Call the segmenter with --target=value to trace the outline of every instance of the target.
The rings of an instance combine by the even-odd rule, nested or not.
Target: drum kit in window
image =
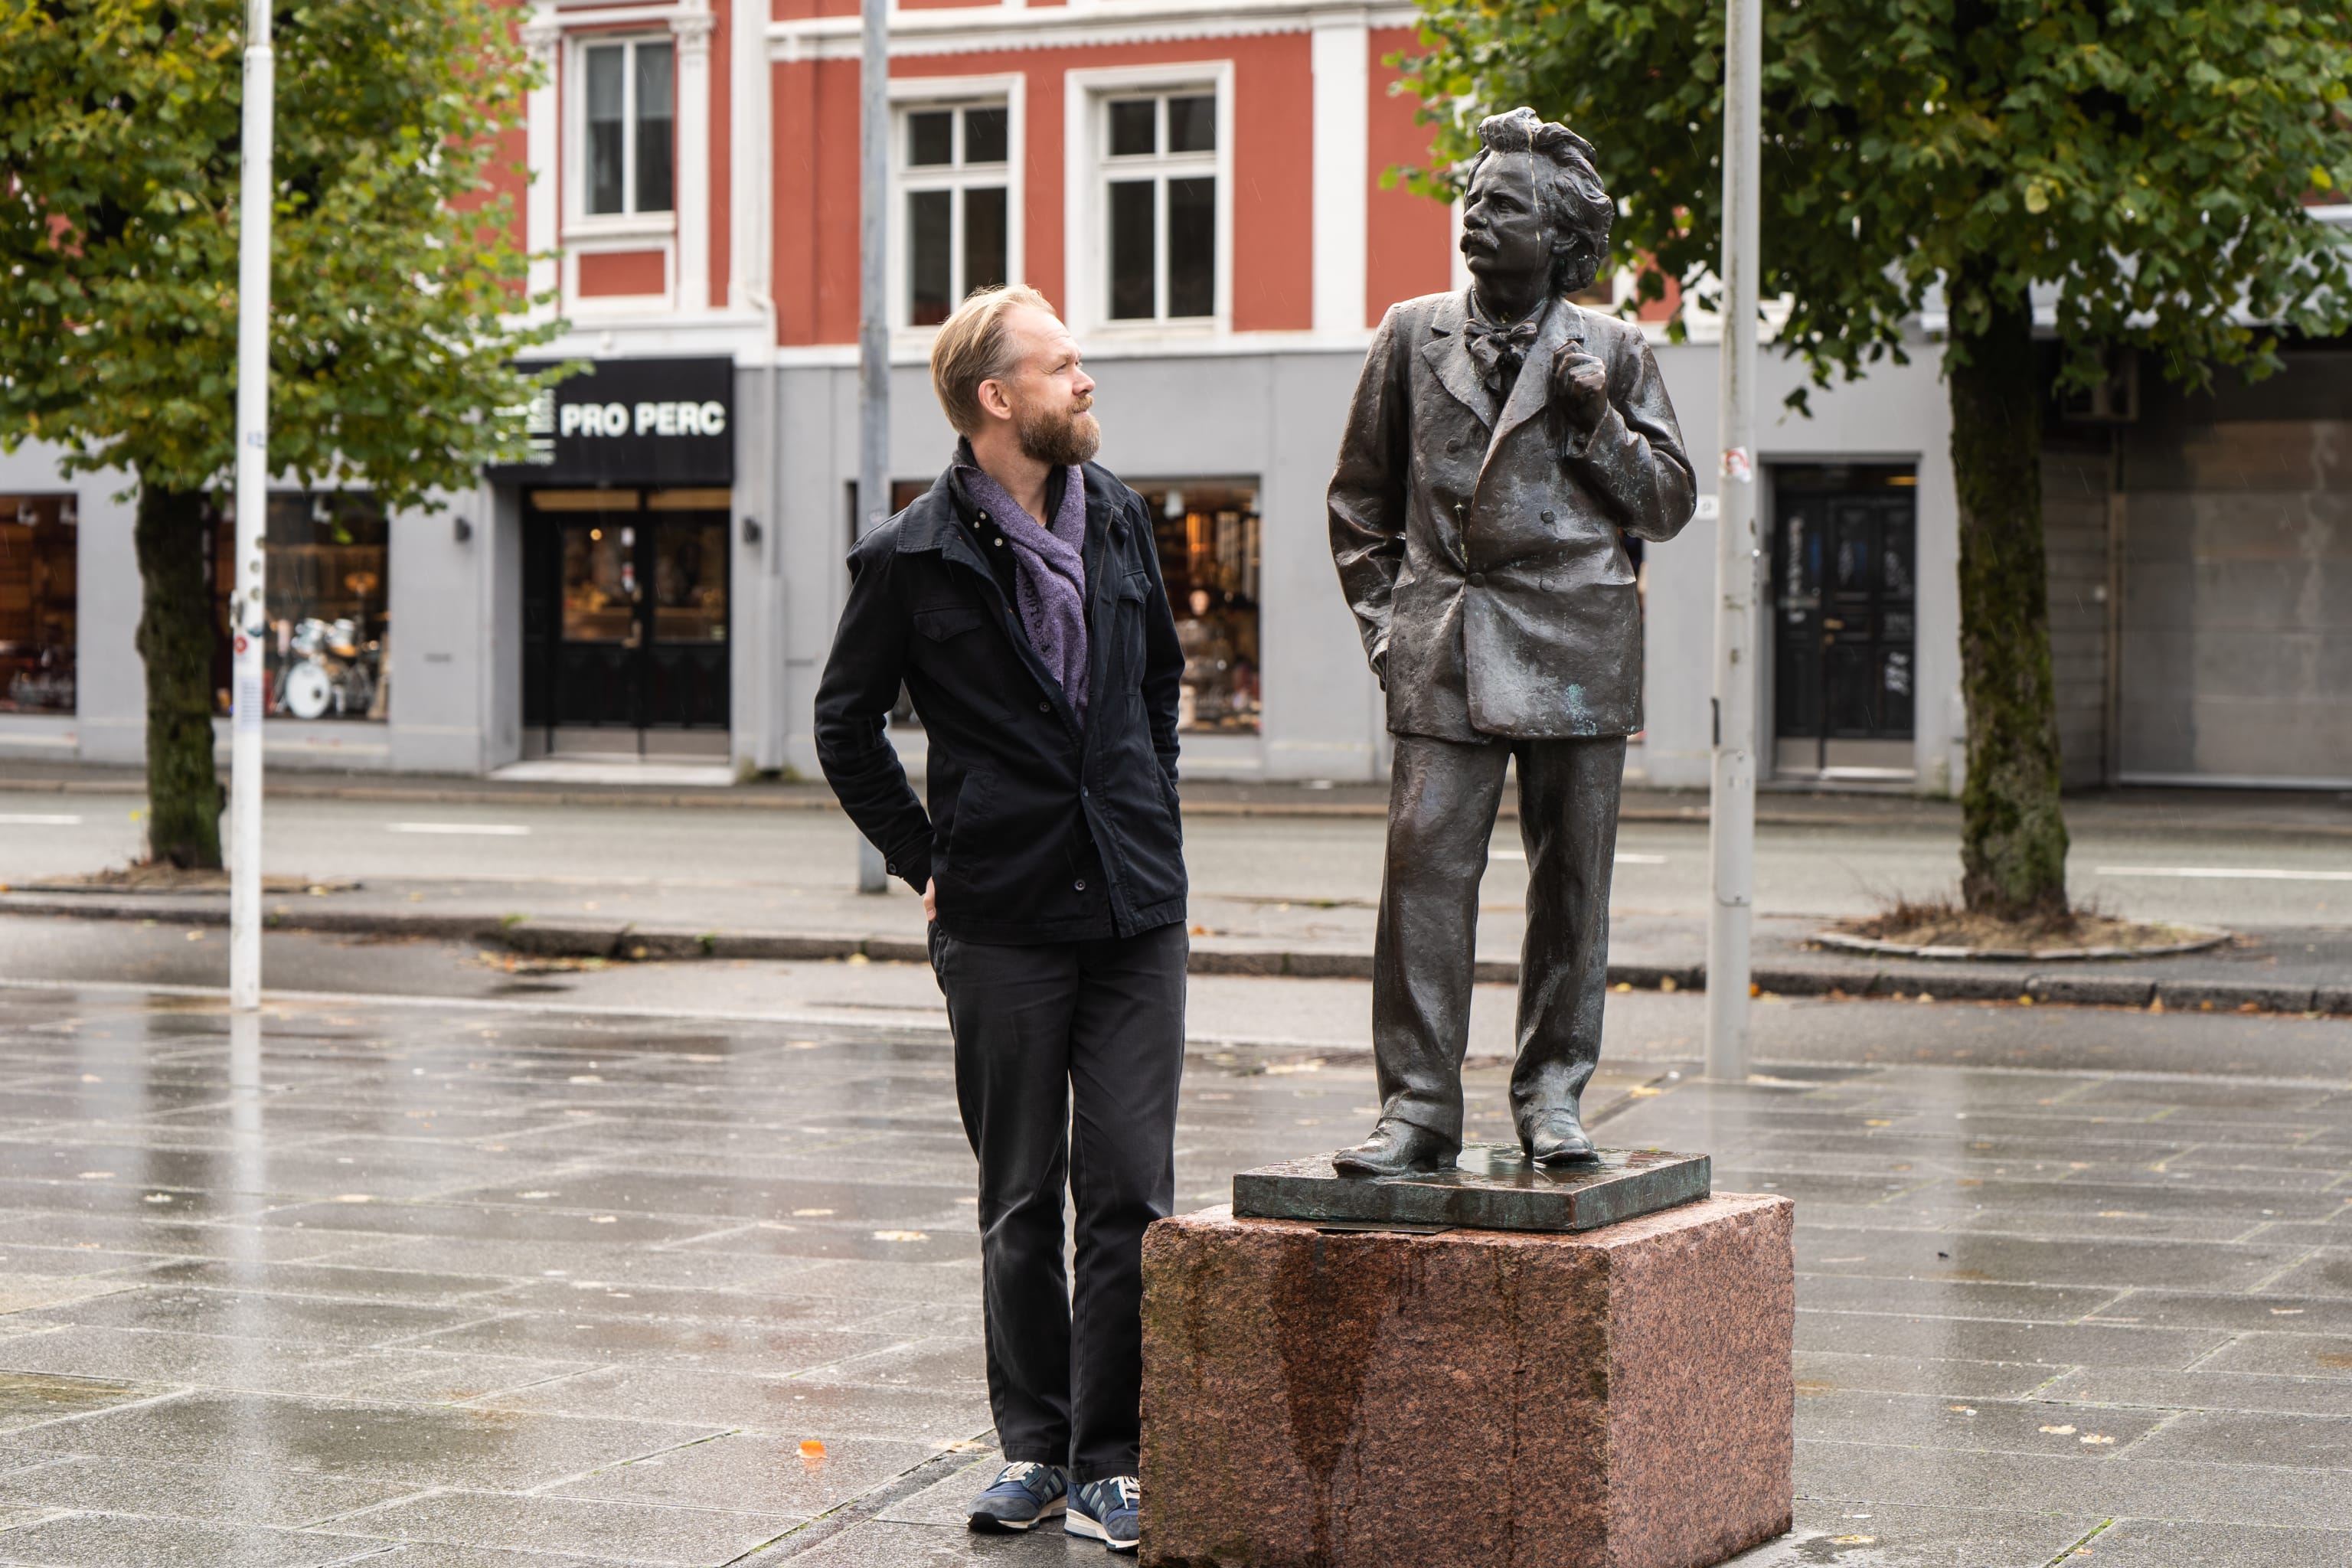
[[[328,621],[310,616],[293,624],[278,686],[276,709],[299,719],[317,719],[328,714],[362,716],[370,714],[378,689],[382,653],[382,640],[362,640],[358,622],[349,617]]]

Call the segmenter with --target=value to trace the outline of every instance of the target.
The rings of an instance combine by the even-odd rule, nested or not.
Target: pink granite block
[[[1313,1223],[1234,1218],[1223,1208],[1154,1224],[1145,1244],[1142,1564],[1181,1568],[1704,1568],[1790,1529],[1792,1494],[1793,1204],[1775,1195],[1724,1194],[1584,1234],[1322,1232]]]

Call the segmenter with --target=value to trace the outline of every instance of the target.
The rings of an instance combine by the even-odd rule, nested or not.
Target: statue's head
[[[1562,124],[1543,121],[1530,108],[1522,107],[1485,119],[1477,129],[1482,149],[1474,158],[1465,202],[1462,249],[1474,278],[1513,278],[1548,267],[1549,294],[1568,295],[1590,287],[1606,254],[1613,208],[1592,162],[1593,146]]]

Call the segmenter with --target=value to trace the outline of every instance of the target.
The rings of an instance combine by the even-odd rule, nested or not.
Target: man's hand
[[[1551,366],[1550,398],[1577,430],[1587,433],[1596,428],[1609,410],[1606,367],[1599,359],[1580,350],[1572,350],[1556,356]]]
[[[922,897],[922,902],[927,922],[936,922],[936,878],[928,879]]]

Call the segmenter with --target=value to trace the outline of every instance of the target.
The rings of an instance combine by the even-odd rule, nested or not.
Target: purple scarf
[[[1031,645],[1061,686],[1083,725],[1087,705],[1087,635],[1085,615],[1086,575],[1081,553],[1087,519],[1083,473],[1076,466],[1067,468],[1064,495],[1050,531],[1033,519],[1018,502],[966,456],[960,454],[957,468],[971,500],[997,523],[1015,553],[1016,610]]]

